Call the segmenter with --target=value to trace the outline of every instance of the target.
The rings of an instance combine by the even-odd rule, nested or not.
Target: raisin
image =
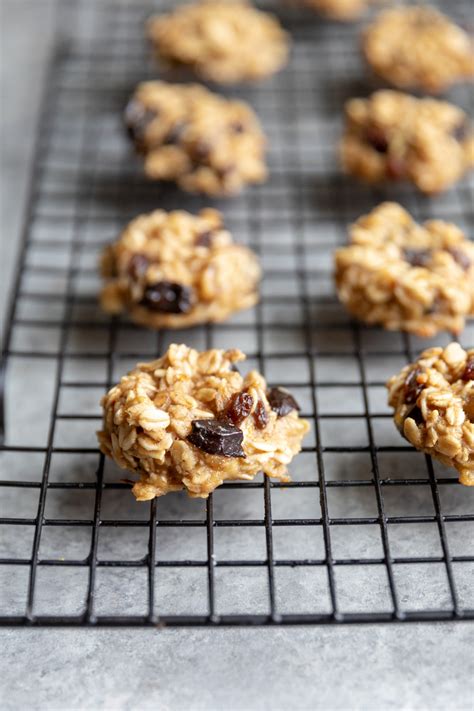
[[[225,413],[227,418],[235,425],[239,425],[245,419],[249,416],[253,405],[253,398],[248,392],[241,392],[240,393],[236,393],[231,397],[228,405],[227,405]]]
[[[163,140],[163,143],[168,145],[175,144],[179,143],[183,135],[187,125],[185,121],[177,121],[172,127],[168,133]]]
[[[211,150],[211,146],[208,142],[203,140],[198,140],[193,148],[193,157],[200,162],[205,161],[208,157]]]
[[[254,422],[256,427],[261,430],[265,428],[268,423],[268,414],[263,403],[260,399],[255,409],[253,416]]]
[[[268,401],[272,409],[276,412],[278,417],[283,417],[293,410],[300,410],[299,406],[293,397],[289,392],[278,387],[274,387],[267,394]]]
[[[369,126],[366,133],[366,140],[377,152],[382,153],[386,153],[389,147],[389,143],[386,135],[383,130],[379,127],[375,126]]]
[[[235,165],[227,165],[219,168],[217,168],[217,172],[220,178],[223,179],[227,178],[229,176],[233,173],[234,173],[236,169]]]
[[[131,257],[128,267],[128,272],[130,276],[134,279],[138,279],[145,274],[149,265],[149,260],[145,255],[141,254],[136,254]]]
[[[162,281],[148,286],[145,290],[141,304],[145,306],[150,310],[165,313],[172,313],[176,314],[189,312],[192,304],[192,292],[190,288],[177,283]]]
[[[226,419],[201,419],[192,421],[192,432],[187,438],[189,442],[208,454],[224,456],[225,457],[246,457],[242,447],[243,437],[243,433],[239,428],[232,424]]]
[[[240,121],[234,121],[230,126],[231,130],[235,133],[242,133],[244,130],[244,126],[242,122]]]
[[[132,99],[127,105],[124,112],[124,119],[127,130],[130,137],[137,144],[137,148],[142,149],[146,130],[149,125],[157,116],[157,111],[153,111],[143,106],[139,101]]]
[[[396,180],[401,179],[405,174],[405,163],[401,158],[397,158],[393,156],[388,156],[386,164],[386,173],[387,177]]]
[[[409,418],[413,419],[418,426],[422,425],[425,421],[421,410],[416,404],[408,413],[405,418],[405,419]]]
[[[467,119],[464,119],[452,129],[451,134],[457,141],[461,143],[465,141],[468,137],[470,133],[471,128],[470,123]]]
[[[424,371],[417,367],[409,373],[405,381],[404,386],[404,402],[407,404],[415,404],[418,397],[424,388],[426,384],[418,382],[418,376]]]
[[[471,260],[468,256],[464,251],[456,247],[452,247],[447,249],[447,250],[452,257],[462,269],[466,271],[470,268],[471,264]]]
[[[405,261],[409,262],[412,266],[417,267],[426,267],[430,261],[431,257],[431,251],[427,249],[404,249],[403,252]]]
[[[465,369],[461,377],[463,381],[467,382],[469,381],[473,381],[474,379],[474,356],[472,356],[467,362]]]
[[[196,237],[195,245],[209,248],[211,245],[214,232],[212,230],[208,230],[208,231],[202,233]]]

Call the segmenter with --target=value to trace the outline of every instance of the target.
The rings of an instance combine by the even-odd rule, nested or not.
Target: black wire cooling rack
[[[120,113],[136,82],[157,75],[143,40],[143,22],[154,8],[149,2],[82,2],[61,3],[60,33],[45,92],[22,247],[6,335],[2,374],[7,373],[5,431],[1,452],[0,623],[10,625],[231,625],[376,622],[474,619],[472,604],[474,492],[459,485],[454,473],[412,450],[396,433],[385,400],[384,381],[428,343],[407,335],[366,328],[350,320],[335,298],[331,278],[331,252],[346,240],[346,225],[384,199],[398,200],[418,218],[441,217],[470,228],[472,188],[466,181],[436,199],[421,198],[408,185],[377,192],[340,175],[335,149],[344,99],[373,90],[359,56],[356,25],[335,25],[283,4],[275,8],[293,37],[293,54],[287,70],[258,86],[231,91],[254,105],[269,137],[270,180],[236,198],[216,202],[237,239],[259,251],[265,271],[261,304],[226,323],[182,332],[152,334],[119,319],[108,319],[97,310],[97,254],[132,216],[157,207],[197,209],[211,202],[146,182],[123,134]],[[94,431],[100,426],[99,398],[106,388],[138,361],[154,358],[174,339],[200,348],[237,346],[249,353],[249,367],[257,366],[272,384],[283,384],[294,392],[313,428],[301,453],[292,464],[293,483],[284,486],[258,477],[254,482],[225,484],[204,502],[177,493],[146,504],[135,503],[121,472],[97,452]],[[452,99],[467,108],[469,93],[463,86],[452,93]],[[474,344],[472,321],[460,339],[464,346]],[[449,10],[468,15],[468,3],[457,3]]]

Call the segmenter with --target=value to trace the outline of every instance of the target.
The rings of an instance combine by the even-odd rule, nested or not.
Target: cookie
[[[101,272],[106,282],[100,297],[102,309],[111,314],[127,312],[133,321],[150,328],[180,328],[208,322],[222,321],[236,311],[253,306],[258,300],[258,285],[261,273],[257,258],[251,250],[233,242],[232,235],[224,228],[220,213],[213,209],[204,209],[197,216],[184,211],[157,210],[132,220],[115,243],[105,248],[101,261]]]
[[[199,352],[183,345],[172,344],[162,358],[149,363],[139,364],[101,399],[104,412],[103,429],[98,435],[101,451],[123,468],[131,471],[139,477],[132,490],[138,500],[143,501],[185,488],[190,496],[205,498],[226,480],[252,480],[259,471],[285,482],[290,481],[287,466],[300,450],[302,439],[309,429],[308,423],[299,417],[297,403],[288,391],[278,388],[268,389],[264,378],[255,370],[242,377],[234,365],[246,357],[238,350],[213,350]]]
[[[434,93],[440,92],[454,84],[466,80],[474,75],[474,54],[472,41],[468,34],[440,12],[428,6],[412,6],[389,9],[380,14],[364,33],[363,40],[363,51],[368,63],[379,76],[400,89],[419,89]]]
[[[349,21],[358,18],[363,13],[374,0],[298,0],[299,4],[303,5],[318,12],[331,19],[342,21]]]
[[[474,136],[467,115],[459,108],[449,103],[429,98],[419,99],[397,91],[383,90],[374,93],[367,99],[356,98],[348,101],[345,106],[346,128],[341,144],[341,156],[343,167],[346,172],[370,183],[382,183],[388,181],[404,180],[412,182],[419,190],[427,194],[439,193],[452,185],[474,164]]]
[[[256,116],[250,107],[244,102],[224,98],[198,85],[180,85],[157,81],[140,83],[126,108],[124,118],[130,136],[138,153],[143,156],[145,173],[151,179],[165,181],[175,181],[183,190],[211,195],[230,195],[240,191],[245,184],[263,182],[267,175],[264,157],[266,140]]]
[[[445,348],[438,347],[425,350],[417,361],[405,367],[388,381],[389,405],[394,408],[394,421],[402,435],[417,449],[430,455],[458,471],[460,484],[474,487],[474,349],[466,351],[457,343],[452,343]]]
[[[158,59],[172,66],[188,67],[203,79],[225,84],[253,81],[272,75],[286,64],[288,57],[288,37],[281,27],[277,19],[268,13],[259,11],[246,2],[235,0],[227,2],[216,0],[206,0],[198,3],[181,6],[169,13],[151,18],[148,23],[148,34]]]
[[[335,276],[338,295],[351,314],[369,324],[381,325],[390,330],[404,330],[423,337],[431,337],[441,330],[457,333],[463,329],[467,315],[474,313],[474,244],[465,237],[460,229],[453,224],[439,220],[430,220],[421,225],[417,224],[401,206],[395,203],[383,203],[367,215],[362,217],[350,228],[350,245],[335,251]]]

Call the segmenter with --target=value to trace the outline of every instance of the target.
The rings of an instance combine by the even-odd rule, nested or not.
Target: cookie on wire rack
[[[352,21],[358,19],[376,0],[293,0],[293,2],[304,6],[321,14],[330,19],[338,21]]]
[[[124,119],[130,137],[138,154],[143,157],[145,175],[153,180],[174,182],[185,191],[216,196],[232,195],[240,191],[245,185],[263,182],[267,176],[265,157],[266,139],[254,112],[245,102],[220,96],[197,84],[172,84],[160,81],[150,81],[139,84],[125,110]]]
[[[401,433],[415,448],[432,456],[446,465],[458,470],[460,483],[469,486],[474,486],[474,349],[465,350],[457,343],[453,342],[445,348],[438,347],[425,350],[415,362],[405,367],[388,381],[389,405],[394,408],[394,421]]]
[[[110,314],[128,313],[132,321],[151,328],[182,328],[204,323],[223,321],[236,311],[252,307],[258,301],[261,270],[255,254],[245,246],[234,243],[231,233],[225,229],[219,211],[208,208],[195,215],[182,211],[157,210],[149,214],[140,215],[129,223],[117,241],[104,249],[101,260],[101,271],[105,281],[100,297],[102,308]]]
[[[460,108],[447,102],[428,98],[419,99],[401,92],[390,90],[382,90],[374,93],[367,99],[355,98],[348,101],[345,106],[346,125],[340,148],[342,164],[346,173],[372,184],[381,184],[396,181],[409,181],[425,194],[435,194],[447,189],[457,182],[474,164],[474,134],[467,114]]]
[[[104,412],[103,429],[98,434],[101,451],[121,466],[139,477],[132,490],[138,501],[145,501],[170,492],[185,489],[190,496],[205,498],[226,480],[252,480],[258,472],[285,482],[290,480],[287,466],[300,450],[302,440],[310,425],[298,415],[299,406],[289,392],[280,388],[268,389],[264,378],[254,370],[243,377],[234,365],[246,357],[237,349],[225,351],[215,349],[199,352],[184,345],[173,344],[162,357],[152,362],[139,364],[103,397],[102,404]]]
[[[227,84],[254,81],[270,76],[282,68],[287,62],[289,50],[289,38],[274,15],[258,10],[243,0],[205,0],[199,2],[178,7],[168,14],[154,16],[147,22],[147,32],[157,59],[171,67],[187,67],[202,79]]]
[[[401,89],[418,89],[431,93],[441,92],[454,84],[472,79],[474,75],[474,53],[472,37],[448,17],[428,5],[392,7],[381,13],[366,30],[363,36],[363,52],[368,63],[377,74],[391,84]]]
[[[395,203],[383,203],[367,215],[361,217],[350,227],[350,244],[335,251],[335,277],[338,296],[349,312],[365,323],[382,326],[390,330],[402,330],[424,337],[431,337],[440,331],[459,332],[464,328],[466,317],[474,313],[474,243],[467,239],[459,228],[453,224],[439,220],[431,220],[421,224],[416,223],[405,209]]]

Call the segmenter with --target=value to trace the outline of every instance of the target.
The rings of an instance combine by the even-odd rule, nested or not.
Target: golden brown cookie
[[[213,350],[199,352],[183,345],[170,345],[164,356],[150,363],[139,364],[102,398],[104,413],[103,430],[98,433],[101,451],[122,467],[140,476],[132,491],[140,502],[185,488],[190,496],[205,498],[226,480],[252,480],[259,471],[282,481],[289,481],[287,466],[300,450],[302,440],[309,428],[309,424],[298,416],[298,405],[288,391],[278,388],[268,390],[264,378],[254,370],[243,378],[233,365],[246,357],[238,350]]]
[[[331,19],[342,21],[349,21],[354,20],[361,16],[375,0],[297,0],[298,4],[301,4]]]
[[[261,271],[256,256],[246,247],[234,243],[231,235],[223,225],[221,215],[214,209],[204,209],[196,216],[181,210],[169,212],[158,210],[136,218],[130,222],[116,242],[105,249],[101,261],[101,270],[106,282],[101,293],[101,304],[104,310],[113,314],[127,312],[133,321],[151,328],[182,328],[202,323],[222,321],[236,311],[253,306],[258,300],[258,285]]]
[[[151,180],[174,181],[184,190],[212,195],[231,195],[241,190],[246,184],[263,182],[267,175],[264,157],[266,140],[256,116],[250,107],[244,102],[224,98],[199,85],[180,85],[157,81],[149,81],[139,85],[125,111],[125,123],[138,153],[143,156],[145,173]]]
[[[430,455],[458,471],[460,483],[474,487],[474,349],[466,351],[456,342],[445,348],[438,347],[425,350],[417,361],[405,367],[399,374],[392,377],[387,384],[389,392],[389,405],[394,408],[394,420],[402,435],[417,449]]]
[[[335,277],[339,298],[353,315],[369,324],[379,324],[390,330],[403,330],[425,337],[431,337],[441,330],[460,332],[464,327],[466,315],[474,313],[474,246],[455,225],[439,220],[430,220],[419,226],[399,204],[385,202],[367,215],[362,217],[350,228],[350,245],[335,251]]]
[[[402,6],[389,9],[381,13],[365,32],[363,39],[363,50],[368,63],[379,76],[401,89],[419,88],[429,92],[437,93],[458,82],[465,81],[474,75],[474,53],[472,39],[466,32],[441,13],[429,6]]]
[[[200,2],[179,7],[168,14],[155,16],[148,22],[148,34],[158,58],[171,65],[189,67],[201,78],[227,84],[257,80],[272,75],[285,65],[288,57],[288,37],[281,27],[277,19],[270,14],[258,10],[242,0],[204,0]]]
[[[387,181],[404,180],[412,182],[418,189],[427,194],[437,193],[450,187],[474,164],[474,136],[467,115],[459,108],[449,103],[429,98],[419,99],[397,91],[383,90],[374,93],[367,99],[351,99],[345,105],[346,127],[341,144],[341,160],[346,172],[370,183],[382,183]]]

